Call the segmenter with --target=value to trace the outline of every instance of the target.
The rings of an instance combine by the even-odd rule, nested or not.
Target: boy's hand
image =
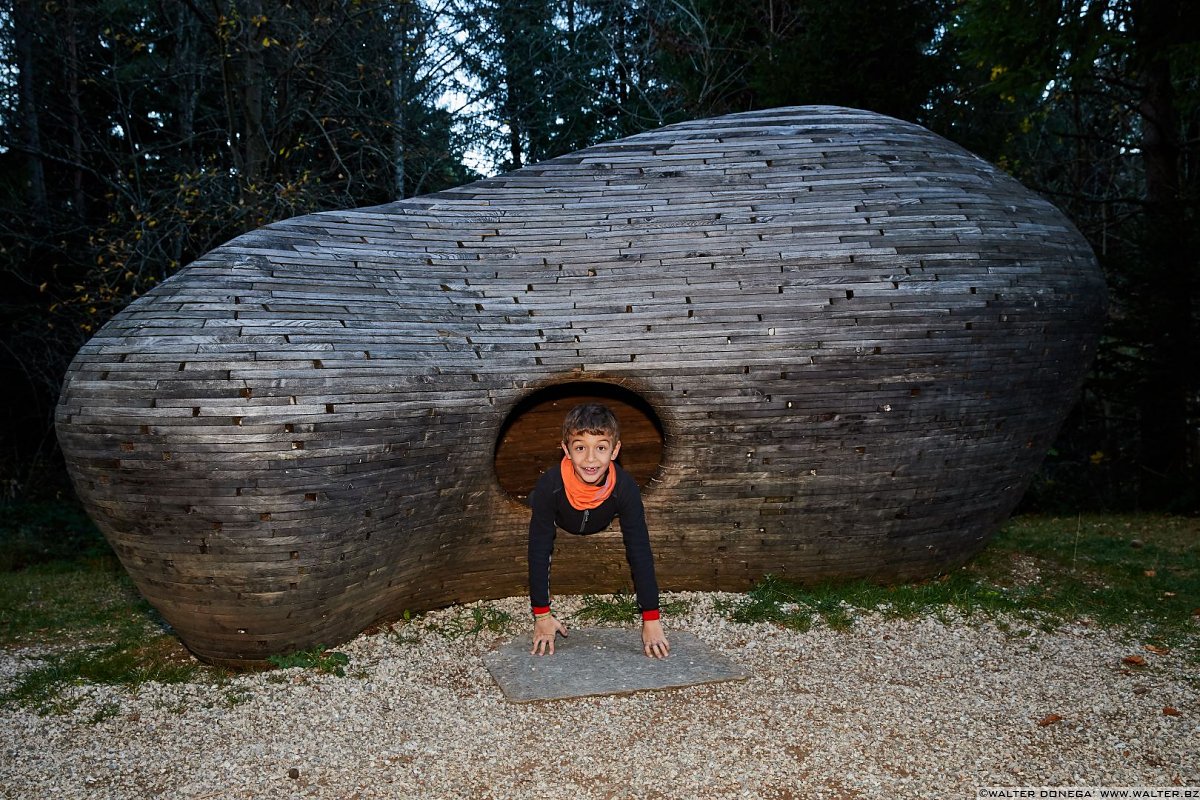
[[[642,620],[642,638],[645,654],[650,657],[659,658],[666,658],[669,653],[669,647],[660,620]]]
[[[532,655],[553,655],[555,650],[555,636],[560,633],[565,639],[567,635],[567,627],[552,615],[548,615],[535,619]]]

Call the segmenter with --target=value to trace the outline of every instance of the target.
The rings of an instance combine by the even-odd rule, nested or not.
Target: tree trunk
[[[519,123],[515,114],[509,113],[508,118],[511,162],[511,169],[519,169],[523,166],[522,155],[522,148]]]
[[[74,0],[69,0],[66,6],[65,24],[66,28],[67,57],[65,67],[67,82],[68,106],[68,123],[71,133],[71,144],[74,167],[72,171],[72,209],[77,220],[83,225],[86,220],[86,205],[83,182],[83,165],[85,161],[83,150],[82,119],[82,110],[79,79],[79,53],[76,8]]]
[[[1181,188],[1179,124],[1171,70],[1171,51],[1183,38],[1196,39],[1195,29],[1186,31],[1187,0],[1143,0],[1133,5],[1138,71],[1141,81],[1142,152],[1145,172],[1145,256],[1147,260],[1147,310],[1154,315],[1148,347],[1149,374],[1141,400],[1142,463],[1159,477],[1148,485],[1162,487],[1147,499],[1154,503],[1169,502],[1196,467],[1195,454],[1189,454],[1190,429],[1189,400],[1198,390],[1192,345],[1196,340],[1193,319],[1197,264],[1197,236],[1187,225]]]
[[[257,183],[261,180],[269,156],[268,143],[270,138],[266,129],[264,111],[267,92],[266,87],[265,50],[261,41],[266,32],[254,20],[262,16],[263,8],[261,0],[245,0],[243,10],[242,63],[242,83],[241,90],[243,133],[243,161],[245,181],[249,183]]]
[[[183,3],[173,6],[176,16],[173,26],[177,44],[173,74],[178,85],[177,106],[177,133],[185,163],[191,168],[195,168],[195,118],[198,101],[200,62],[198,54],[199,21],[193,9]]]
[[[27,194],[30,209],[36,214],[44,214],[48,208],[44,166],[41,143],[34,45],[34,31],[37,25],[37,3],[32,0],[14,0],[13,7],[14,48],[18,74],[18,100],[21,125],[20,143],[25,155],[27,172],[26,178]]]
[[[412,43],[410,35],[413,22],[411,0],[404,0],[396,11],[396,17],[392,20],[393,36],[393,73],[392,77],[393,99],[392,164],[394,172],[393,189],[395,200],[403,199],[406,195],[406,146],[407,106],[410,100],[412,63]]]

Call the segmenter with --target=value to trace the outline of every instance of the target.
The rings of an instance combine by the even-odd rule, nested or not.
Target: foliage
[[[950,5],[942,0],[861,0],[855,3],[763,0],[731,4],[715,0],[676,0],[657,4],[655,21],[662,44],[662,67],[669,80],[686,96],[686,106],[705,115],[798,104],[833,104],[870,109],[911,120],[919,119],[927,100],[945,68],[935,45],[939,29],[946,24]]]
[[[485,631],[493,633],[509,633],[513,624],[513,619],[510,613],[486,604],[480,604],[458,609],[456,614],[446,621],[439,624],[430,623],[426,627],[450,640],[477,636]]]
[[[567,153],[602,140],[627,135],[658,126],[683,114],[680,105],[657,75],[655,31],[649,20],[657,3],[638,0],[455,0],[448,8],[447,20],[461,35],[454,51],[470,83],[467,107],[486,118],[484,146],[498,169],[505,171]]]
[[[1200,508],[1200,372],[1187,366],[1194,358],[1200,315],[1200,173],[1196,169],[1200,116],[1200,5],[1172,0],[1147,4],[1116,0],[1046,4],[1030,0],[968,0],[960,5],[943,44],[957,71],[934,108],[934,127],[1003,167],[1060,206],[1092,244],[1108,277],[1111,310],[1101,347],[1079,408],[1072,416],[1026,507],[1125,508],[1142,506],[1193,512]]]
[[[349,662],[349,657],[345,654],[337,651],[329,650],[323,645],[318,645],[308,649],[284,655],[269,656],[268,661],[274,666],[281,669],[294,668],[314,669],[320,673],[331,674],[341,678],[345,676],[345,667]]]
[[[592,595],[584,595],[581,607],[571,615],[572,618],[591,622],[627,622],[637,618],[639,610],[635,596],[625,593],[617,593],[607,597]]]
[[[584,595],[580,608],[570,615],[573,619],[592,622],[628,622],[639,618],[640,612],[635,595],[624,592],[619,592],[608,596]],[[660,614],[665,617],[687,613],[689,605],[686,601],[674,601],[660,605]]]
[[[14,388],[0,405],[0,420],[10,433],[0,451],[0,478],[13,496],[35,492],[44,475],[58,471],[51,424],[55,399],[71,355],[111,315],[214,246],[275,220],[314,211],[376,204],[465,182],[472,174],[462,166],[462,143],[452,137],[453,117],[435,104],[453,76],[435,55],[440,28],[418,2],[290,3],[265,5],[259,0],[217,0],[211,3],[67,2],[47,4],[21,1],[3,18],[6,91],[0,97],[0,331],[0,376]]]

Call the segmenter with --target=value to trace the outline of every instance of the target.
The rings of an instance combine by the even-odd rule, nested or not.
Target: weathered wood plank
[[[766,110],[674,125],[428,197],[289,219],[243,235],[202,257],[113,319],[76,356],[57,411],[59,438],[80,494],[141,589],[196,653],[216,662],[241,663],[350,636],[365,625],[405,610],[519,591],[524,584],[524,494],[558,458],[558,424],[570,404],[596,398],[615,406],[624,426],[622,462],[643,484],[660,580],[668,588],[741,589],[769,570],[800,579],[861,576],[884,579],[928,574],[967,559],[1015,503],[1074,395],[1095,339],[1105,293],[1093,255],[1061,213],[970,154],[916,126],[849,108]],[[557,591],[590,591],[628,580],[616,530],[578,541],[554,564]]]

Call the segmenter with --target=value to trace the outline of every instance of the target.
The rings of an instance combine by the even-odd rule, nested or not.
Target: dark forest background
[[[778,105],[830,103],[870,109],[920,123],[996,163],[1063,209],[1091,242],[1109,280],[1111,308],[1102,346],[1082,397],[1025,500],[1026,509],[1200,510],[1200,295],[1197,202],[1200,191],[1200,3],[1187,0],[350,0],[0,0],[0,500],[34,499],[68,490],[51,423],[62,376],[78,347],[118,309],[201,254],[247,230],[299,213],[375,204],[438,190],[673,121]]]

